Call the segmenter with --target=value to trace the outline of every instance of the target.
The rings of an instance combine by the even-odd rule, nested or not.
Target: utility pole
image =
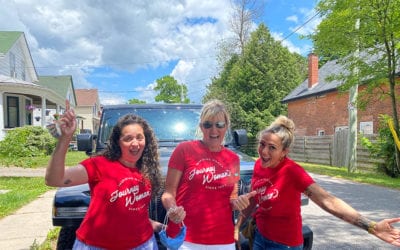
[[[354,172],[357,168],[357,122],[357,112],[356,101],[358,93],[358,84],[357,84],[353,86],[352,86],[349,92],[349,106],[348,104],[349,119],[348,144],[348,148],[347,152],[346,165],[348,168],[348,172]]]
[[[357,65],[354,69],[354,74],[357,78],[357,83],[352,86],[349,91],[349,101],[348,106],[349,118],[348,125],[349,129],[348,134],[348,147],[346,161],[346,165],[348,168],[348,172],[354,172],[357,168],[357,123],[358,125],[357,116],[357,107],[356,103],[358,94],[359,76],[359,71]],[[358,44],[356,49],[355,56],[358,62],[359,54],[359,47]],[[355,27],[357,31],[359,30],[360,22],[359,18],[356,21]]]

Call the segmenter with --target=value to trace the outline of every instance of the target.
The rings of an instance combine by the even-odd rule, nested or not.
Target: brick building
[[[353,108],[349,104],[349,92],[339,92],[338,88],[342,83],[336,80],[327,82],[326,78],[331,75],[340,73],[344,70],[342,66],[338,64],[336,60],[328,62],[318,70],[318,56],[312,53],[308,55],[309,65],[309,69],[308,78],[281,101],[288,104],[288,116],[295,122],[296,128],[296,135],[301,136],[332,135],[335,131],[348,128],[349,108]],[[382,100],[382,95],[377,93],[370,99],[368,104],[364,110],[358,109],[357,113],[358,119],[358,131],[368,134],[377,133],[380,113],[392,115],[391,102],[388,96]],[[366,86],[360,85],[358,90],[360,94]],[[388,85],[382,85],[382,88],[387,90]],[[400,87],[397,91],[400,97]]]

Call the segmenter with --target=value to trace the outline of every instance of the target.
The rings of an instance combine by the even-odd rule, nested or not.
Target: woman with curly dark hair
[[[154,235],[154,231],[161,229],[162,224],[149,219],[148,209],[152,195],[157,194],[160,189],[161,177],[156,138],[152,129],[144,118],[131,114],[121,117],[113,129],[106,149],[97,155],[84,160],[76,166],[65,168],[65,157],[72,137],[76,129],[76,117],[74,111],[68,108],[58,121],[60,132],[57,145],[49,162],[46,172],[46,186],[65,187],[88,183],[90,188],[91,200],[89,207],[84,219],[76,233],[76,239],[73,249],[158,249]]]

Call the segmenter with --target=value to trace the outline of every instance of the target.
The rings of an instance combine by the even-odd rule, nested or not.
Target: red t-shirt
[[[118,161],[110,161],[102,156],[98,156],[84,160],[81,164],[87,169],[91,196],[91,201],[87,212],[81,225],[77,231],[77,238],[86,244],[107,249],[130,249],[139,246],[151,238],[153,234],[153,230],[149,220],[148,208],[151,197],[151,184],[149,180],[144,178],[138,169],[125,167]]]
[[[256,200],[259,206],[255,214],[257,227],[260,233],[265,237],[273,241],[290,246],[297,246],[303,244],[302,229],[301,204],[301,193],[310,185],[315,182],[303,168],[293,161],[286,157],[279,165],[274,168],[262,168],[260,158],[255,163],[254,171],[252,179],[252,190],[257,190]]]
[[[186,241],[199,244],[229,244],[234,243],[234,226],[232,216],[232,208],[230,202],[230,197],[236,184],[240,177],[240,168],[239,157],[233,152],[225,148],[218,152],[212,152],[200,141],[192,141],[179,144],[171,156],[169,163],[169,168],[173,168],[183,172],[181,180],[177,190],[176,201],[178,206],[183,206],[186,212],[186,217],[183,221],[187,227]],[[174,236],[178,231],[177,224],[170,222],[167,231],[169,235]]]

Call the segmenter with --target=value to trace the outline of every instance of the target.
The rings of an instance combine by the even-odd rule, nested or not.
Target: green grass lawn
[[[305,163],[300,163],[301,166],[309,172],[312,173],[330,176],[349,180],[362,183],[380,186],[390,188],[396,189],[400,190],[400,178],[393,178],[382,173],[378,172],[363,172],[357,171],[354,173],[349,173],[345,167],[340,168],[336,167],[327,166]]]
[[[47,166],[50,156],[41,156],[39,157],[30,157],[12,158],[8,158],[0,157],[0,166],[14,166],[26,168],[41,168]],[[88,157],[85,153],[85,152],[74,151],[70,151],[67,153],[66,160],[66,164],[67,166],[71,166],[75,165],[84,159]]]
[[[0,177],[0,199],[0,218],[7,216],[28,203],[35,199],[40,195],[52,188],[45,185],[44,176],[42,177]],[[29,167],[33,168],[46,167],[49,160],[50,156],[45,157],[31,157],[28,164],[21,164],[25,162],[20,159],[14,159],[16,160],[0,158],[0,165],[4,166],[3,162],[10,162],[9,166]],[[67,167],[75,165],[87,157],[83,152],[72,151],[67,153],[66,162]],[[34,166],[30,164],[34,162]]]
[[[44,184],[44,178],[40,177],[30,178],[32,177],[0,177],[0,190],[2,190],[0,197],[0,219],[12,213],[24,205],[32,201],[45,192],[51,189]]]

